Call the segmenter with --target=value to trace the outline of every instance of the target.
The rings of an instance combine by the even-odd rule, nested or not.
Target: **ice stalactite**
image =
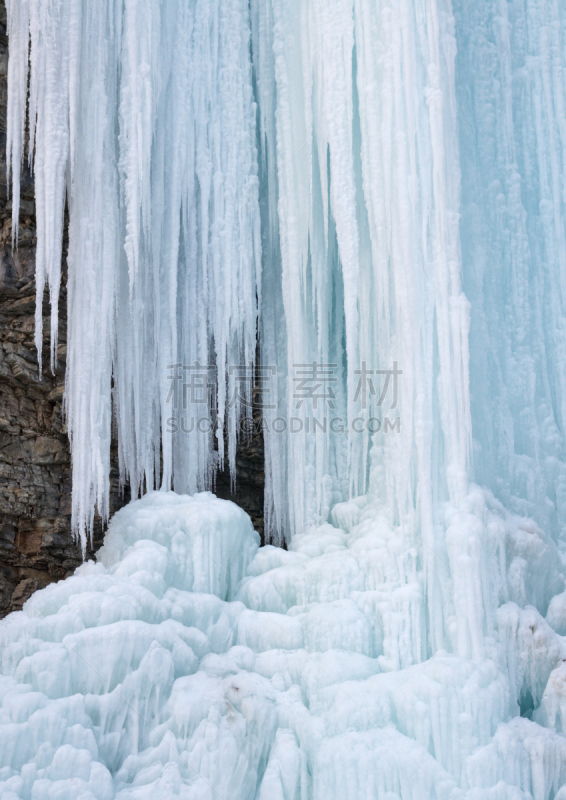
[[[65,401],[73,461],[73,527],[84,537],[91,527],[95,508],[107,517],[112,404],[117,425],[122,478],[130,480],[134,494],[159,482],[186,492],[209,487],[217,461],[224,458],[224,420],[237,418],[251,390],[249,380],[235,387],[237,377],[228,366],[254,363],[260,260],[257,160],[247,4],[243,2],[105,2],[94,5],[77,0],[8,2],[10,57],[8,164],[14,177],[13,229],[17,232],[19,175],[26,108],[29,38],[29,99],[30,149],[35,178],[38,229],[36,342],[41,353],[43,286],[49,284],[52,308],[52,360],[57,348],[57,300],[60,282],[64,205],[69,208],[69,345]],[[199,393],[201,422],[179,418],[187,392]],[[229,437],[229,459],[234,466],[235,424]],[[207,398],[213,384],[219,388],[217,398]]]
[[[446,551],[435,531],[444,524],[440,505],[449,499],[457,506],[466,495],[471,430],[468,381],[469,305],[461,290],[458,218],[460,197],[456,102],[454,21],[449,8],[429,3],[402,4],[396,12],[389,3],[279,2],[251,4],[255,20],[253,47],[259,90],[261,149],[268,166],[276,164],[277,185],[267,172],[269,219],[278,211],[277,241],[268,245],[281,259],[281,283],[266,282],[263,299],[283,306],[280,337],[262,340],[264,361],[275,364],[283,346],[287,380],[280,393],[279,414],[295,414],[302,429],[283,441],[272,425],[266,436],[267,501],[292,534],[329,519],[332,507],[351,496],[367,496],[390,526],[401,526],[407,547],[416,547],[423,558],[430,609],[439,609],[442,572],[435,563],[436,550]],[[318,404],[302,402],[300,379],[306,374],[326,387]],[[431,623],[440,645],[443,623],[439,619]]]
[[[455,43],[451,11],[429,4],[405,4],[398,20],[387,3],[255,3],[258,22],[254,45],[259,88],[261,140],[269,164],[277,163],[277,182],[266,197],[270,207],[277,201],[288,376],[280,408],[317,417],[341,417],[349,434],[342,437],[304,431],[287,439],[287,471],[272,482],[274,508],[284,505],[282,496],[291,496],[290,531],[300,531],[306,522],[324,521],[335,501],[370,491],[379,496],[391,519],[403,519],[432,535],[434,503],[465,495],[470,428],[467,371],[468,304],[461,292],[458,228],[459,193],[458,152],[454,76]],[[395,368],[403,372],[395,417],[401,417],[400,436],[373,436],[376,459],[375,479],[370,478],[372,440],[366,424],[370,417],[381,417],[388,406],[378,406],[386,378],[375,373]],[[332,366],[320,378],[337,397],[319,401],[318,415],[301,403],[296,384],[306,370],[295,367],[312,363]],[[273,474],[282,469],[279,448],[274,450]],[[276,113],[261,113],[263,104],[276,103]],[[266,361],[278,358],[265,342]],[[352,430],[357,417],[364,434]]]
[[[380,399],[388,369],[404,372],[396,416],[403,421],[400,436],[373,437],[388,486],[378,488],[391,515],[432,531],[434,502],[465,492],[469,437],[467,373],[467,305],[460,288],[457,213],[459,205],[458,154],[454,88],[455,44],[451,11],[424,4],[404,7],[401,26],[386,5],[273,2],[251,5],[251,30],[258,109],[264,238],[265,293],[261,337],[263,363],[277,373],[279,408],[267,410],[267,518],[275,539],[327,518],[334,503],[370,489],[370,417],[382,418]],[[137,488],[154,484],[163,452],[163,485],[186,491],[210,485],[216,444],[222,459],[223,437],[201,431],[185,434],[186,419],[169,423],[175,363],[186,378],[197,363],[217,367],[218,434],[227,417],[239,416],[237,377],[227,367],[253,363],[257,300],[260,295],[258,182],[248,20],[243,4],[107,4],[94,10],[70,1],[55,6],[39,1],[10,6],[11,59],[9,153],[20,163],[26,104],[27,30],[31,37],[30,121],[38,200],[38,299],[46,280],[54,303],[59,289],[64,195],[69,202],[69,354],[66,402],[73,453],[74,528],[89,529],[95,504],[105,516],[113,396],[123,474]],[[317,407],[296,400],[309,381],[309,366],[329,389]],[[284,437],[273,423],[278,411],[286,423],[292,413],[302,431]],[[56,313],[52,314],[52,349],[56,352]],[[38,300],[37,338],[41,339],[41,304]],[[228,445],[233,467],[235,434]],[[250,388],[242,382],[244,405]]]

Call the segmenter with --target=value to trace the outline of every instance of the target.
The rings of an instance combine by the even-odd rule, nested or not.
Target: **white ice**
[[[99,562],[42,591],[1,625],[3,667],[2,790],[6,798],[183,797],[229,800],[424,800],[443,797],[489,800],[566,800],[566,582],[566,193],[566,4],[553,0],[7,0],[10,44],[7,151],[12,178],[15,240],[27,108],[37,197],[37,342],[41,341],[42,290],[46,284],[57,309],[65,201],[69,212],[68,292],[69,322],[65,405],[73,459],[73,526],[85,542],[96,511],[107,517],[111,436],[118,436],[121,478],[137,491],[162,485],[113,519]],[[257,333],[262,366],[273,371],[263,396],[267,537],[288,549],[262,548],[244,513],[203,493],[190,499],[169,493],[207,490],[224,458],[223,425],[229,422],[228,461],[235,467],[236,420],[250,414],[250,381],[240,382],[231,368],[255,364]],[[171,418],[183,407],[195,365],[205,365],[203,409],[214,424],[186,432]],[[319,408],[299,401],[297,370],[315,362],[331,370]],[[396,365],[402,371],[396,403],[376,377]],[[358,378],[365,363],[376,382],[362,405]],[[216,398],[208,396],[207,369],[215,373]],[[57,318],[51,320],[55,357]]]
[[[460,641],[456,586],[446,586],[447,602],[454,600],[451,647],[431,655],[425,641],[422,576],[413,552],[406,550],[401,529],[391,530],[369,502],[359,504],[359,520],[349,531],[327,524],[295,538],[288,551],[270,546],[261,548],[248,516],[233,504],[206,493],[189,496],[154,491],[115,514],[96,563],[87,562],[71,577],[36,593],[23,608],[0,623],[2,662],[0,726],[0,796],[5,800],[111,800],[115,798],[258,800],[427,800],[431,798],[552,800],[566,783],[566,641],[539,612],[546,604],[525,578],[494,576],[495,585],[474,586],[461,544],[454,543],[454,569],[470,599],[490,617],[481,655],[469,652],[473,642]],[[530,538],[532,582],[551,588],[558,578],[554,548],[534,526],[525,531],[525,521],[505,514],[496,500],[475,489],[467,501],[484,523],[476,554],[488,560],[499,547],[504,562],[522,551],[524,535]],[[553,602],[547,617],[555,628],[566,625],[565,603]],[[532,719],[519,716],[519,702],[532,704]]]
[[[110,446],[113,421],[118,436],[121,478],[130,481],[135,494],[142,485],[153,486],[160,477],[160,452],[163,458],[162,486],[183,491],[208,489],[217,466],[224,463],[222,427],[229,417],[233,423],[251,392],[250,380],[237,386],[228,366],[254,363],[260,264],[260,241],[255,120],[249,52],[250,27],[245,0],[90,2],[79,0],[7,0],[10,45],[7,156],[13,179],[13,229],[17,236],[20,168],[29,80],[30,159],[34,170],[38,237],[36,257],[36,343],[41,354],[43,288],[50,289],[52,364],[57,352],[57,319],[65,200],[69,212],[68,283],[68,339],[65,409],[73,456],[73,529],[85,540],[91,530],[95,506],[104,518],[108,513]],[[201,385],[196,404],[185,407],[186,394],[179,387],[189,384],[192,374]],[[233,467],[236,429],[232,423],[228,453]],[[217,384],[217,402],[211,404],[206,383]],[[178,416],[212,418],[200,426]]]

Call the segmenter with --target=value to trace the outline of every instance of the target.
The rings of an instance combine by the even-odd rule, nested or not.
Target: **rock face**
[[[53,376],[49,368],[49,307],[46,296],[43,303],[44,319],[43,362],[46,368],[40,381],[34,339],[35,290],[34,265],[36,236],[33,182],[28,170],[23,170],[19,237],[18,248],[11,251],[11,201],[7,201],[5,151],[8,42],[6,35],[6,10],[0,1],[0,616],[19,608],[35,590],[72,572],[82,561],[80,549],[74,542],[70,529],[71,495],[70,455],[62,411],[66,350],[66,291],[62,288],[59,312],[60,325],[57,367]],[[263,536],[263,443],[260,435],[255,435],[249,444],[241,447],[237,459],[238,486],[235,495],[231,493],[229,475],[222,472],[218,477],[216,492],[221,497],[234,500],[250,514],[257,530]],[[123,498],[119,492],[117,460],[113,457],[111,511],[115,511],[130,499],[127,491]],[[89,556],[101,545],[103,532],[99,519]]]

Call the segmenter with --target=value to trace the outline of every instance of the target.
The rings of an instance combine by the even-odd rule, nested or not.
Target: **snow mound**
[[[0,624],[2,675],[0,679],[0,796],[5,800],[134,800],[178,798],[185,800],[321,800],[469,798],[550,800],[566,781],[564,642],[535,608],[509,602],[500,608],[500,632],[487,639],[482,659],[441,651],[430,657],[423,643],[422,577],[417,564],[399,548],[400,531],[388,530],[368,505],[350,532],[327,525],[296,538],[290,551],[260,545],[248,516],[234,504],[205,493],[190,497],[154,492],[122,509],[113,519],[96,563],[87,562],[72,576],[39,592]],[[528,719],[520,719],[518,702],[528,695],[536,706]]]

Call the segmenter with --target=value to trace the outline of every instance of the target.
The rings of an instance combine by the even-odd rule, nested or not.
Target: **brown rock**
[[[41,588],[42,584],[35,578],[31,578],[27,577],[18,583],[11,597],[11,603],[13,610],[17,610],[21,608],[25,602],[37,589]]]

